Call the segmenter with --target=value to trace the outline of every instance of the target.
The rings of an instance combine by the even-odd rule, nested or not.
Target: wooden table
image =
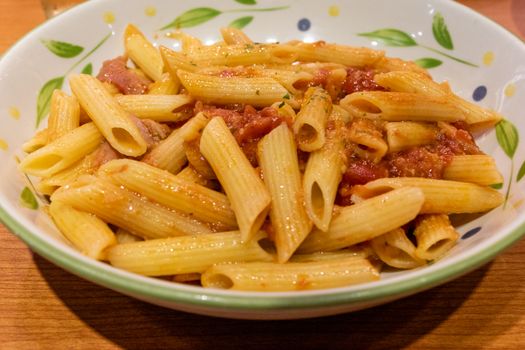
[[[358,347],[377,349],[407,348],[412,349],[525,349],[525,239],[520,242],[492,262],[474,272],[445,285],[406,299],[356,313],[318,319],[279,322],[226,320],[193,315],[157,307],[129,298],[80,279],[56,267],[31,251],[0,224],[0,349],[105,349],[128,348],[134,349],[163,348],[189,349],[200,348],[301,348],[347,349]],[[39,0],[1,0],[0,5],[0,53],[44,19]],[[463,0],[462,2],[489,16],[523,38],[525,34],[525,0]]]

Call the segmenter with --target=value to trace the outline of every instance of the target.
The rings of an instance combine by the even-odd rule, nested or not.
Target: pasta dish
[[[200,40],[182,32],[172,33],[181,43],[182,51],[155,47],[134,25],[128,25],[124,34],[125,54],[104,62],[97,76],[78,74],[68,76],[72,94],[58,90],[53,92],[47,126],[22,146],[27,154],[19,166],[24,173],[41,178],[36,188],[51,199],[47,211],[62,234],[83,254],[135,273],[214,288],[260,291],[281,291],[330,288],[377,280],[383,268],[413,269],[440,258],[453,248],[459,236],[449,218],[451,214],[487,212],[503,203],[503,196],[489,185],[503,182],[493,158],[480,150],[470,132],[489,129],[502,118],[497,112],[480,107],[454,94],[447,83],[436,83],[426,71],[412,62],[385,56],[384,51],[319,42],[255,43],[239,29],[222,28],[222,41],[205,47]]]

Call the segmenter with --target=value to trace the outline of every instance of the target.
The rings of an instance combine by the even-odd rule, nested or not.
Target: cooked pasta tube
[[[181,44],[181,48],[183,53],[190,54],[197,49],[203,46],[203,45],[200,39],[185,32],[178,30],[170,32],[165,36],[178,40]]]
[[[325,142],[325,132],[327,121],[332,109],[332,104],[331,99],[324,89],[317,87],[312,87],[307,90],[304,101],[299,112],[294,122],[293,127],[299,149],[307,152],[311,152],[320,149]]]
[[[41,148],[29,154],[20,164],[20,169],[24,172],[35,176],[46,177],[50,176],[68,167],[97,148],[103,142],[103,137],[98,128],[92,123],[87,123],[69,132],[61,137]]]
[[[206,103],[227,104],[241,103],[248,104],[258,107],[268,106],[275,102],[281,101],[289,95],[288,91],[274,79],[265,77],[255,77],[251,78],[235,77],[224,78],[220,77],[193,73],[183,70],[178,70],[177,74],[183,86],[185,87],[189,94]]]
[[[261,247],[260,242],[266,235],[262,232],[257,233],[249,243],[242,240],[239,231],[226,232],[192,236],[186,236],[149,240],[142,242],[129,243],[115,246],[108,251],[108,259],[112,265],[139,274],[151,276],[160,276],[189,273],[201,273],[214,264],[225,262],[232,263],[255,261],[273,261],[273,256]]]
[[[374,81],[381,86],[391,91],[398,92],[425,94],[431,96],[443,96],[448,94],[448,91],[439,84],[433,81],[432,78],[427,75],[416,72],[404,71],[392,71],[374,75]]]
[[[388,153],[398,152],[412,147],[430,144],[436,140],[438,133],[438,129],[434,124],[418,122],[403,121],[399,122],[389,122],[385,124],[386,138],[388,145]]]
[[[197,48],[191,52],[192,61],[198,65],[227,66],[232,66],[262,64],[290,64],[297,59],[296,49],[288,45],[272,44],[258,44],[246,43],[248,44],[228,45],[222,45],[202,46]]]
[[[201,277],[201,282],[204,287],[252,291],[288,291],[332,288],[379,280],[379,271],[373,266],[369,260],[363,258],[349,257],[351,258],[322,260],[313,262],[292,262],[284,264],[258,262],[231,264],[216,264],[204,272]]]
[[[31,153],[43,147],[47,144],[48,136],[48,130],[47,128],[36,132],[36,134],[22,145],[22,150],[27,153]]]
[[[411,269],[425,264],[425,260],[419,258],[416,254],[416,248],[406,235],[405,231],[401,228],[398,228],[375,238],[370,241],[371,246],[377,256],[385,263],[390,266],[402,269]]]
[[[354,151],[359,157],[376,163],[379,162],[388,151],[388,146],[383,137],[382,130],[375,126],[372,121],[364,118],[355,118],[348,129],[347,137],[346,138],[357,146]]]
[[[465,119],[463,111],[457,106],[450,102],[450,98],[443,96],[431,96],[422,94],[399,92],[369,91],[357,92],[348,95],[340,101],[340,105],[355,116],[390,121],[443,121],[450,122],[461,121]]]
[[[218,231],[230,229],[237,227],[235,216],[225,195],[192,182],[184,182],[169,172],[138,161],[126,159],[109,161],[99,169],[98,174],[112,182],[125,187],[158,203],[167,207],[189,215],[195,218],[209,223],[215,227]]]
[[[504,198],[502,194],[491,188],[470,183],[454,181],[423,178],[408,177],[400,178],[384,178],[372,181],[362,186],[365,190],[371,191],[371,195],[384,192],[388,190],[409,187],[415,187],[420,188],[423,192],[425,197],[425,201],[421,209],[421,213],[449,214],[452,213],[471,213],[484,212],[497,207],[503,203]]]
[[[221,35],[225,43],[229,45],[253,44],[253,41],[241,30],[236,28],[230,27],[224,27],[220,29]]]
[[[61,232],[82,254],[98,260],[105,260],[106,256],[106,249],[111,246],[117,244],[115,236],[107,224],[94,215],[77,210],[70,206],[57,201],[52,201],[49,207],[49,214]]]
[[[404,225],[416,217],[420,211],[425,199],[422,191],[415,187],[406,187],[391,191],[363,201],[357,204],[339,208],[337,213],[332,219],[327,233],[320,230],[313,230],[308,236],[298,250],[303,253],[311,252],[336,250],[369,240]],[[380,211],[381,215],[377,215]]]
[[[286,124],[281,124],[264,137],[258,144],[258,158],[263,174],[264,181],[271,197],[270,218],[273,229],[275,233],[274,240],[277,252],[278,262],[283,263],[289,259],[311,230],[312,225],[304,207],[302,186],[296,147],[292,133]]]
[[[366,246],[355,245],[350,248],[333,251],[325,251],[317,252],[306,254],[295,254],[290,258],[289,262],[311,262],[329,260],[334,259],[338,259],[357,258],[362,259],[371,257],[374,253],[370,247]]]
[[[214,188],[215,186],[213,182],[203,176],[198,172],[190,165],[188,165],[177,174],[176,177],[180,180],[186,182],[192,182],[208,188]]]
[[[202,133],[200,144],[200,150],[213,169],[226,193],[236,216],[243,240],[248,241],[252,238],[262,225],[268,212],[271,198],[263,182],[251,165],[222,118],[216,116],[207,124]]]
[[[80,110],[80,106],[76,98],[68,95],[64,92],[57,89],[52,93],[50,111],[48,119],[48,143],[57,139],[79,126]]]
[[[318,229],[323,231],[327,231],[332,217],[332,213],[339,183],[340,183],[344,169],[344,157],[342,156],[344,149],[342,130],[343,121],[331,116],[326,133],[326,141],[321,149],[310,153],[306,166],[303,179],[303,186],[305,206],[308,215]]]
[[[193,138],[205,126],[209,119],[202,113],[199,113],[188,121],[181,127],[175,130],[165,139],[143,157],[142,161],[146,163],[161,169],[167,170],[175,174],[179,172],[186,162],[186,157],[184,147],[183,145],[186,138]]]
[[[64,186],[77,180],[81,175],[93,175],[99,166],[112,159],[118,158],[116,152],[111,148],[107,142],[103,142],[98,148],[69,167],[49,177],[43,178],[41,182],[37,185],[40,191],[44,194],[50,195],[57,189],[62,186]]]
[[[294,47],[296,53],[299,61],[308,62],[326,62],[337,63],[351,67],[360,67],[371,66],[384,56],[384,51],[375,50],[362,47],[355,47],[333,44],[328,44],[322,41],[319,41],[314,43],[292,42],[288,45]]]
[[[396,71],[406,72],[406,71],[415,73],[420,74],[427,77],[431,77],[427,70],[419,66],[413,61],[407,61],[397,58],[383,56],[374,64],[373,68],[380,72],[398,72]],[[392,91],[397,91],[396,89]]]
[[[180,69],[191,72],[196,72],[200,67],[192,60],[188,54],[174,51],[162,45],[159,50],[160,50],[161,56],[168,71],[172,77],[176,82],[180,82],[176,72]]]
[[[459,235],[451,224],[447,215],[441,214],[434,214],[432,215],[423,215],[416,220],[416,224],[414,234],[417,240],[417,248],[415,251],[416,256],[421,259],[430,260],[435,260],[441,257],[453,247],[458,239]]]
[[[132,120],[127,112],[124,111],[110,94],[104,88],[101,82],[97,79],[89,75],[82,74],[70,76],[70,81],[71,89],[79,101],[81,106],[85,110],[107,140],[116,150],[125,155],[134,157],[139,156],[145,153],[147,149],[147,144],[140,132],[137,126]]]
[[[93,177],[85,177],[75,183],[61,188],[52,195],[51,200],[56,200],[72,206],[76,209],[95,214],[104,221],[125,229],[134,234],[147,239],[184,235],[211,233],[210,227],[195,219],[159,205],[124,188],[113,184],[107,180]]]
[[[313,80],[313,75],[307,72],[301,71],[292,71],[273,69],[263,69],[260,71],[260,75],[275,79],[279,83],[287,90],[293,95],[299,94],[301,92],[296,86],[301,84],[309,82]]]
[[[138,28],[131,24],[128,24],[124,32],[124,44],[126,51],[126,53],[137,66],[150,78],[155,81],[161,80],[163,69],[163,62],[159,52],[143,34]]]
[[[496,166],[494,158],[488,155],[457,155],[452,158],[452,160],[445,168],[443,174],[443,178],[447,180],[451,180],[474,183],[480,185],[489,185],[502,183],[504,179],[498,170]]]
[[[149,85],[148,92],[149,95],[176,95],[179,91],[180,86],[180,82],[174,80],[169,72],[167,72],[162,74],[161,79]]]
[[[181,95],[124,95],[116,96],[115,99],[124,110],[140,118],[144,118],[162,122],[175,122],[180,120],[186,115],[182,114],[176,114],[174,111],[193,102],[193,98],[188,95]]]
[[[332,108],[332,115],[336,118],[343,121],[345,124],[350,122],[354,119],[353,118],[348,111],[338,105],[333,105]]]
[[[135,235],[124,229],[120,228],[119,227],[115,233],[115,236],[118,243],[119,244],[123,244],[135,242],[143,241],[143,238],[140,237]]]
[[[186,157],[188,161],[188,165],[192,166],[198,174],[202,177],[206,179],[216,179],[216,176],[213,170],[202,154],[199,147],[200,143],[200,135],[194,139],[185,141],[183,146],[185,151]]]
[[[503,118],[500,114],[492,110],[486,109],[467,101],[452,93],[441,85],[433,81],[430,77],[414,72],[394,71],[376,75],[374,79],[378,84],[393,91],[408,92],[431,96],[445,97],[449,99],[452,104],[456,105],[458,109],[462,111],[466,123],[470,124],[472,128],[484,128],[495,124]]]

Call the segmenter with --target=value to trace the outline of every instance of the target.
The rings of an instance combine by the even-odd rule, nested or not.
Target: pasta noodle
[[[124,55],[104,62],[97,77],[83,74],[69,76],[72,97],[60,89],[52,93],[48,123],[21,147],[27,154],[19,165],[22,172],[41,178],[35,187],[51,199],[48,212],[59,230],[81,253],[134,273],[212,288],[253,291],[297,291],[338,287],[379,280],[382,269],[417,269],[452,252],[462,228],[454,228],[448,215],[463,213],[481,213],[497,208],[506,198],[491,186],[505,182],[494,160],[477,146],[471,132],[494,125],[503,116],[458,97],[447,82],[439,83],[413,62],[385,56],[383,51],[324,42],[256,43],[238,28],[221,28],[222,41],[206,46],[200,39],[178,30],[167,35],[180,42],[181,51],[154,44],[136,26],[129,24],[124,31]]]

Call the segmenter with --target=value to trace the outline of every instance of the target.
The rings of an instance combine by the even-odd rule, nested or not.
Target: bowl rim
[[[78,253],[63,249],[33,232],[9,214],[0,201],[0,219],[13,234],[21,239],[35,252],[62,268],[76,275],[108,288],[152,300],[179,303],[217,309],[227,309],[231,311],[256,310],[261,311],[295,309],[308,309],[352,304],[409,295],[431,288],[476,269],[525,236],[525,221],[513,228],[504,236],[492,244],[487,244],[474,253],[475,248],[455,264],[444,265],[429,273],[413,276],[397,281],[393,281],[379,288],[373,284],[368,284],[356,291],[349,291],[342,288],[321,291],[321,293],[300,293],[295,292],[287,294],[262,292],[253,293],[225,291],[176,284],[134,274],[82,256]],[[503,35],[510,36],[525,50],[525,41],[496,22],[473,10],[459,3],[442,0],[433,0],[436,2],[482,20]],[[31,30],[3,53],[0,64],[30,37],[47,25],[51,21],[46,21]],[[58,16],[71,15],[90,6],[95,6],[104,0],[91,0],[66,11]]]

